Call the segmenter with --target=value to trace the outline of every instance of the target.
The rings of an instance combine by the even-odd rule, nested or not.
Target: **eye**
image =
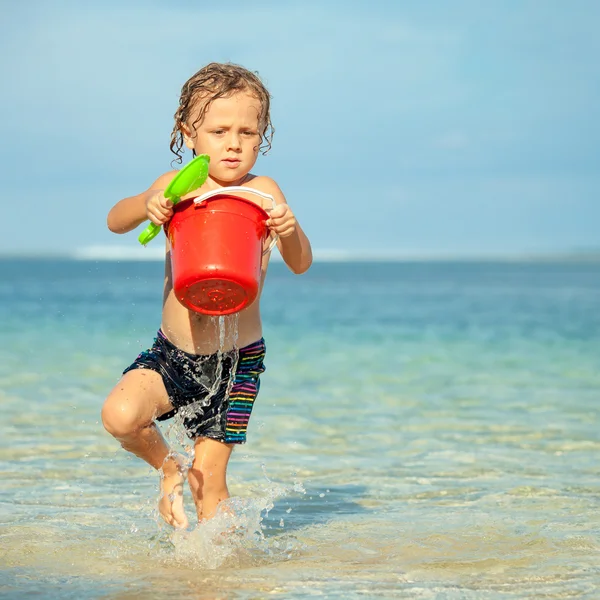
[[[242,136],[243,135],[247,137],[252,137],[258,134],[257,133],[257,132],[250,130],[246,130],[242,132]]]
[[[216,129],[215,131],[214,129],[212,133],[216,135],[222,135],[226,132],[225,131],[224,129]]]

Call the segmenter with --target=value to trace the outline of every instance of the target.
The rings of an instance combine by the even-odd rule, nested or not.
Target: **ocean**
[[[162,264],[154,262],[4,258],[0,262],[0,540],[0,598],[88,599],[187,598],[199,599],[402,598],[434,599],[593,598],[600,597],[600,264],[589,262],[322,262],[296,277],[279,262],[271,265],[261,303],[268,350],[266,368],[245,445],[235,449],[229,467],[229,518],[235,519],[236,535],[224,517],[176,534],[157,517],[158,475],[140,460],[128,455],[103,428],[99,418],[103,400],[126,366],[151,343],[160,322]],[[176,444],[181,434],[165,423],[165,431]],[[194,514],[188,493],[185,509]]]

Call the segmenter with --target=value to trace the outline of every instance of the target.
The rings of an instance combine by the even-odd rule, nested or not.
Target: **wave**
[[[395,262],[421,260],[425,261],[449,260],[474,259],[477,255],[467,256],[446,255],[438,253],[383,251],[350,251],[339,249],[314,249],[313,254],[314,261],[325,262]],[[79,260],[137,260],[142,261],[163,260],[165,252],[162,246],[149,247],[121,246],[89,246],[78,249],[71,253],[69,257]],[[272,261],[283,261],[279,252],[273,251]]]
[[[122,260],[151,261],[155,261],[164,260],[165,254],[164,245],[156,245],[152,247],[144,247],[140,245],[122,246],[106,246],[97,245],[79,248],[72,252],[68,257],[78,260],[105,260],[109,261]]]

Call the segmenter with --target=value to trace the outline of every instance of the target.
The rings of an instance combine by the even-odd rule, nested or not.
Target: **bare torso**
[[[194,354],[211,354],[219,350],[228,350],[235,346],[241,348],[246,346],[262,338],[262,326],[260,312],[260,294],[264,283],[268,261],[268,256],[264,256],[259,296],[251,305],[238,313],[223,317],[209,316],[189,310],[178,301],[173,290],[172,284],[170,256],[167,252],[165,264],[165,277],[161,328],[163,332],[171,342],[183,351]]]
[[[223,317],[210,316],[189,310],[178,301],[173,290],[169,244],[168,239],[166,243],[165,272],[161,329],[171,342],[183,351],[194,354],[211,354],[219,350],[225,351],[235,347],[242,348],[262,338],[262,326],[260,312],[260,300],[269,261],[270,253],[263,254],[260,288],[256,300],[248,307],[237,313]],[[255,178],[249,186],[260,190],[260,178]],[[244,195],[249,200],[256,201],[255,195]],[[264,242],[265,249],[269,245],[270,239]],[[197,196],[197,191],[185,198]],[[256,203],[261,204],[260,200]]]

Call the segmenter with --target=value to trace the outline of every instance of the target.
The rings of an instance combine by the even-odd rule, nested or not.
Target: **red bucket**
[[[252,201],[232,195],[227,191],[219,189],[192,200],[182,201],[175,205],[173,216],[167,228],[170,245],[173,287],[177,299],[190,310],[208,315],[225,315],[237,312],[250,305],[257,297],[260,285],[263,244],[269,234],[265,221],[269,218],[267,212]],[[272,197],[252,189],[235,187],[229,189],[256,193],[264,197]]]

